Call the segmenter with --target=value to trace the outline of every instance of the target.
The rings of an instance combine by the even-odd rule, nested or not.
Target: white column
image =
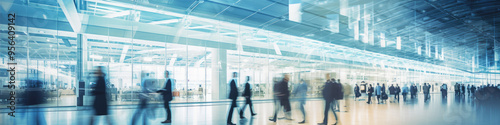
[[[220,49],[216,49],[213,51],[212,58],[212,98],[213,100],[226,99],[228,98],[227,92],[228,92],[227,88],[228,84],[227,78],[227,50]]]

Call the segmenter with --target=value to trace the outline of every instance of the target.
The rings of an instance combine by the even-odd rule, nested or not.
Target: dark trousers
[[[171,112],[170,105],[170,101],[164,101],[164,107],[166,110],[167,116],[167,120],[171,120]]]
[[[403,97],[403,101],[406,101],[406,97],[407,93],[403,93],[402,95]]]
[[[323,122],[324,124],[328,124],[328,114],[329,110],[331,107],[331,106],[336,104],[336,101],[332,100],[325,100],[325,104],[324,117]],[[337,117],[337,116],[334,110],[332,108],[332,111],[335,117],[336,121],[338,120]]]
[[[430,98],[430,94],[428,93],[424,93],[424,101],[426,101]]]
[[[284,110],[285,113],[291,111],[291,108],[290,103],[288,97],[278,97],[279,103],[281,104],[276,104],[275,109],[274,115],[272,120],[275,122],[277,118],[277,115],[282,106],[283,106]]]
[[[376,95],[377,99],[377,103],[380,103],[380,99],[381,95]]]
[[[443,90],[441,91],[442,93],[442,98],[447,98],[447,90]]]
[[[399,94],[395,94],[394,96],[395,100],[399,102]]]
[[[146,115],[147,114],[143,114],[145,110],[147,107],[147,103],[149,102],[145,99],[141,99],[137,109],[133,116],[132,121],[132,125],[135,125],[136,121],[141,117],[139,116],[143,116],[143,124],[146,125],[147,123],[148,118],[147,120]]]
[[[229,112],[228,116],[227,123],[232,123],[232,119],[234,108],[237,108],[236,99],[232,99],[232,101]],[[241,118],[241,115],[240,116]]]
[[[303,118],[305,122],[305,117],[306,117],[304,105],[305,105],[305,98],[304,100],[300,100],[299,103],[299,108],[301,112],[303,114]]]
[[[371,103],[371,101],[372,93],[368,93],[368,102],[366,103]]]
[[[250,97],[244,99],[246,99],[246,102],[240,110],[240,116],[243,116],[243,114],[247,104],[249,105],[250,110],[251,114],[254,114],[253,109],[253,107],[252,102]]]

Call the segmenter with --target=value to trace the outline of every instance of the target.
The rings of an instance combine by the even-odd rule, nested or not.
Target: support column
[[[212,58],[212,99],[215,100],[227,99],[228,97],[227,92],[228,92],[227,88],[228,84],[227,77],[227,50],[220,49],[216,49],[213,51]]]
[[[88,84],[87,84],[85,75],[87,67],[87,45],[87,41],[86,37],[82,34],[77,34],[77,61],[76,74],[78,83],[77,86],[78,90],[76,94],[77,96],[77,106],[83,106],[84,98],[84,96],[89,96],[90,94],[90,92],[89,91],[85,91],[87,87],[88,88],[89,88]]]

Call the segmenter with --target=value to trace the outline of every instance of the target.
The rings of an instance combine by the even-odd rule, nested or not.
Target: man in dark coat
[[[418,89],[415,84],[412,84],[412,86],[410,88],[411,97],[412,99],[416,97],[417,89]]]
[[[288,88],[289,76],[288,74],[284,74],[284,76],[282,80],[274,86],[274,93],[277,98],[278,98],[280,105],[276,111],[275,109],[274,117],[268,120],[275,122],[276,122],[277,116],[277,114],[281,106],[282,106],[284,107],[285,117],[286,119],[291,120],[291,108],[289,100],[289,97],[290,93]]]
[[[324,123],[319,123],[319,125],[327,125],[328,123],[328,114],[331,104],[335,98],[334,96],[335,92],[333,91],[334,87],[334,83],[329,81],[327,81],[324,86],[323,91],[322,89],[322,94],[325,101],[324,117],[323,122]],[[335,115],[335,110],[334,112],[332,108],[332,110]],[[330,80],[333,81],[335,81],[335,79]]]
[[[96,116],[99,116],[106,115],[107,122],[111,125],[111,118],[108,114],[108,104],[106,94],[107,94],[106,89],[106,82],[104,77],[105,75],[102,70],[102,66],[98,66],[95,72],[96,78],[97,79],[95,87],[92,93],[94,96],[93,108]],[[93,125],[94,121],[94,117],[91,117],[90,124]]]
[[[237,104],[236,101],[239,94],[238,95],[238,90],[236,85],[237,75],[238,75],[237,72],[233,72],[233,78],[230,82],[230,88],[229,99],[233,100],[232,101],[229,112],[227,122],[228,125],[236,125],[232,123],[232,118],[233,112],[234,110],[232,109],[237,108]],[[242,117],[241,115],[240,117]]]
[[[465,85],[463,83],[461,86],[461,92],[462,96],[465,96],[466,90]]]
[[[253,112],[253,107],[251,99],[252,93],[249,82],[250,78],[250,76],[245,77],[247,78],[245,85],[244,92],[243,90],[242,96],[245,97],[245,101],[246,100],[244,105],[243,106],[240,111],[240,118],[242,118],[242,119],[246,117],[243,117],[243,115],[246,105],[248,104],[250,109],[251,115],[251,116],[255,116],[257,114]]]
[[[400,100],[399,95],[399,94],[401,91],[401,89],[398,84],[396,84],[395,91],[395,101],[396,99],[399,103],[399,98]]]
[[[389,94],[391,95],[395,95],[395,88],[392,83],[391,86],[389,88]],[[393,102],[395,101],[395,96],[393,99],[394,100],[390,102]]]
[[[425,103],[428,99],[429,101],[430,95],[430,85],[426,83],[425,82],[423,88],[424,97],[424,101]]]
[[[354,88],[354,92],[355,92],[355,99],[356,99],[361,96],[360,89],[359,86],[356,84]],[[356,101],[356,100],[355,101]]]
[[[374,89],[370,83],[367,91],[368,95],[368,100],[367,104],[370,104],[371,102],[372,95],[374,91]]]
[[[170,71],[165,71],[165,77],[166,79],[164,88],[158,91],[157,92],[157,93],[161,93],[163,95],[164,105],[165,111],[166,109],[167,119],[164,121],[160,123],[171,123],[171,116],[170,101],[173,100],[173,94],[172,96],[173,89],[172,84],[174,81],[174,80],[169,78]]]

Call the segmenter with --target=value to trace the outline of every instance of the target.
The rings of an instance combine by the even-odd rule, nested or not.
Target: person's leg
[[[335,123],[336,125],[339,121],[338,120],[338,118],[335,111],[333,111],[333,112],[335,119],[336,123]],[[337,105],[338,103],[339,102],[333,101],[334,105]]]
[[[306,117],[304,116],[306,116],[305,111],[304,104],[305,106],[305,101],[301,100],[300,105],[299,103],[299,108],[303,115],[303,120],[304,122]]]
[[[331,105],[331,102],[333,101],[325,100],[325,106],[324,115],[323,124],[326,124],[324,125],[328,124],[328,112]]]
[[[274,108],[274,115],[272,119],[270,119],[271,121],[276,122],[277,118],[277,115],[281,107],[281,103],[280,105],[281,101],[277,100],[274,102],[276,102]]]
[[[250,98],[248,98],[249,110],[250,108],[251,115],[256,115],[253,110],[253,106],[252,102]]]
[[[246,106],[248,103],[245,103],[240,110],[239,115],[242,116],[243,116]]]
[[[227,123],[232,123],[232,117],[234,109],[236,106],[236,101],[237,100],[233,99],[231,104],[230,107],[227,120]]]
[[[136,110],[136,111],[133,116],[132,121],[132,125],[135,125],[136,121],[139,119],[142,114],[143,110],[145,107],[145,100],[141,99],[137,109]]]
[[[371,103],[371,94],[368,94],[368,99],[367,103]]]
[[[170,105],[170,101],[166,101],[168,102],[165,102],[165,106],[167,115],[167,121],[171,121],[171,112]]]
[[[377,99],[377,103],[381,104],[380,103],[380,95],[376,95]]]

